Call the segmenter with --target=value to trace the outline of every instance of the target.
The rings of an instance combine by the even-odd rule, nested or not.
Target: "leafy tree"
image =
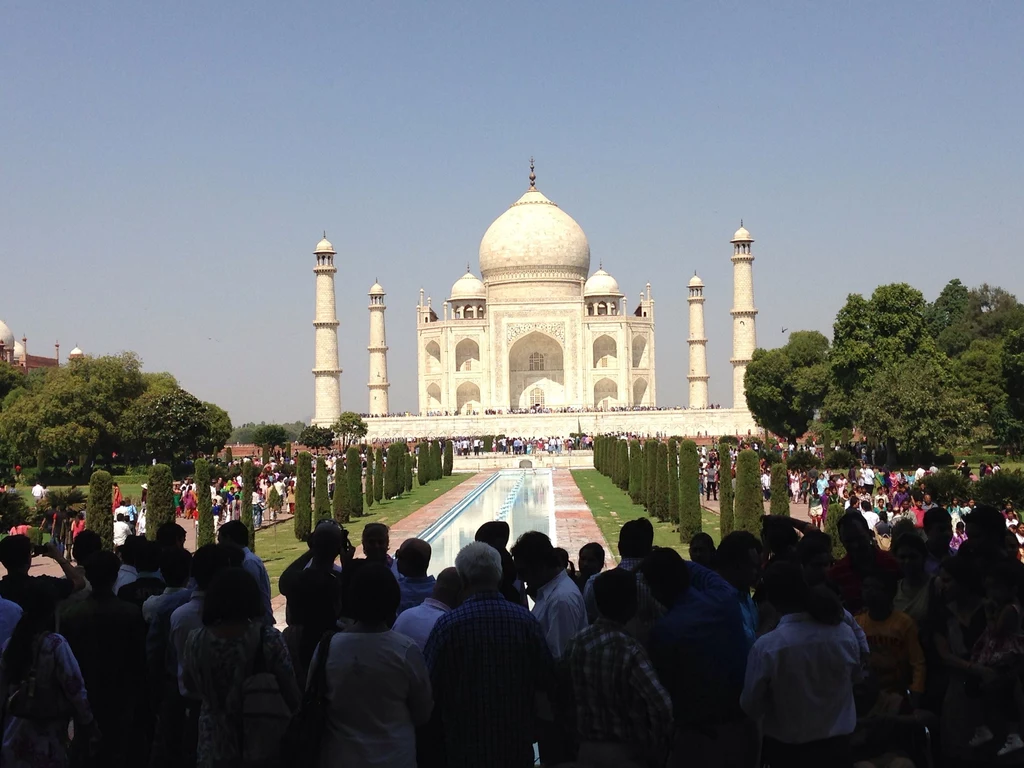
[[[207,427],[205,436],[199,445],[199,450],[206,455],[216,455],[226,444],[233,428],[228,412],[213,403],[203,402],[206,412],[206,421]]]
[[[967,305],[961,317],[955,321],[944,331],[938,337],[939,346],[951,356],[959,356],[977,339],[997,339],[1005,337],[1011,331],[1024,329],[1024,306],[1019,303],[1014,295],[997,286],[986,284],[968,291]]]
[[[276,515],[280,514],[283,504],[283,500],[276,487],[273,483],[268,490],[266,503],[268,509],[273,511],[276,520]]]
[[[9,363],[5,361],[0,361],[0,402],[2,402],[11,391],[24,387],[24,375],[22,371]]]
[[[304,428],[299,435],[298,440],[301,444],[318,452],[322,450],[329,449],[333,444],[335,440],[335,434],[331,429],[314,425],[309,425]]]
[[[827,512],[825,512],[824,526],[824,530],[830,537],[832,544],[832,554],[834,559],[839,560],[847,554],[839,536],[839,527],[838,522],[845,512],[841,506],[833,505],[829,505]]]
[[[227,447],[224,451],[224,458],[225,462],[229,465],[233,463],[233,453],[231,448]]]
[[[680,542],[688,544],[694,535],[702,530],[699,478],[699,458],[696,443],[691,440],[684,440],[680,446],[679,465],[679,520]]]
[[[384,448],[379,448],[376,452],[375,461],[373,491],[375,502],[380,503],[383,498],[384,464]]]
[[[253,441],[255,445],[259,446],[271,451],[275,448],[283,445],[289,440],[288,435],[283,426],[276,424],[264,424],[255,428],[253,432]]]
[[[1024,473],[1019,470],[1008,470],[1004,470],[986,476],[974,484],[973,496],[979,504],[985,504],[1001,508],[1007,502],[1013,503],[1015,509],[1024,508]]]
[[[1015,331],[1007,333],[1000,354],[1000,363],[1006,397],[996,415],[995,429],[996,435],[1002,445],[1009,447],[1015,454],[1020,452],[1024,442],[1024,331]]]
[[[175,521],[175,513],[173,489],[173,477],[170,467],[165,464],[155,464],[149,469],[147,485],[147,506],[146,535],[149,540],[155,540],[156,534],[161,525]],[[87,520],[90,515],[87,511]]]
[[[331,506],[329,492],[329,482],[327,466],[323,457],[318,457],[316,461],[314,500],[314,515],[316,521],[331,518]],[[335,493],[338,493],[338,485],[336,476]]]
[[[176,390],[147,392],[133,402],[126,410],[120,420],[120,433],[127,451],[137,458],[155,458],[160,461],[176,464],[199,453],[202,447],[211,445],[209,416],[206,404],[181,388]]]
[[[640,499],[642,472],[642,457],[639,440],[634,439],[629,442],[629,475],[628,492],[630,497],[634,503],[639,503]]]
[[[816,454],[808,450],[798,450],[789,455],[786,461],[787,468],[792,471],[807,471],[811,469],[820,469],[822,466],[822,461]]]
[[[348,471],[340,457],[335,464],[334,487],[334,495],[332,501],[332,514],[335,521],[342,525],[350,523],[352,508],[352,504],[349,494]],[[318,458],[318,462],[323,460]]]
[[[361,460],[358,448],[350,446],[346,454],[346,471],[348,487],[348,496],[351,512],[356,516],[362,517],[364,511],[362,495],[363,491],[362,480]]]
[[[679,523],[680,517],[679,452],[677,439],[673,437],[669,439],[667,446],[668,458],[668,484],[669,496],[668,519],[674,523]]]
[[[616,455],[616,483],[621,490],[628,490],[629,469],[629,449],[625,440],[617,440]]]
[[[667,445],[662,441],[658,441],[656,451],[656,464],[655,503],[654,512],[658,520],[663,521],[669,520],[668,510],[669,504],[668,475],[668,454]]]
[[[340,441],[342,449],[346,451],[349,446],[362,440],[366,436],[368,429],[366,423],[360,415],[354,412],[348,411],[341,413],[331,428],[335,435],[336,439]]]
[[[643,451],[645,466],[646,492],[644,502],[649,515],[654,516],[656,512],[657,472],[657,445],[658,441],[651,439],[646,441]]]
[[[771,468],[771,475],[769,515],[790,517],[790,509],[788,489],[788,471],[786,465],[782,463],[776,463]]]
[[[735,530],[745,530],[759,537],[761,530],[761,520],[764,514],[762,493],[761,491],[759,462],[757,454],[751,450],[742,450],[737,458],[736,471],[735,506]]]
[[[829,374],[827,359],[829,344],[825,336],[815,331],[799,331],[791,333],[787,345],[773,350],[755,349],[745,376],[747,403],[757,424],[770,431],[791,440],[802,436],[823,404],[828,390]]]
[[[249,533],[249,549],[255,553],[255,528],[253,514],[253,494],[256,487],[255,483],[256,477],[255,467],[252,461],[243,462],[242,475],[243,480],[242,489],[242,500],[240,514],[240,519],[245,525]]]
[[[928,474],[922,479],[921,484],[926,492],[930,494],[934,502],[943,506],[949,505],[954,498],[964,501],[970,498],[972,494],[971,483],[960,471],[949,469],[943,469],[936,473]]]
[[[16,491],[7,491],[0,493],[0,527],[5,531],[13,527],[25,524],[28,520],[29,508],[24,497]],[[104,540],[105,548],[112,549],[112,521],[109,540]],[[109,504],[107,509],[108,521],[110,517],[110,509]]]
[[[443,463],[443,476],[449,476],[452,474],[453,466],[453,446],[451,440],[445,440]]]
[[[944,335],[951,327],[959,328],[962,324],[967,311],[969,300],[969,291],[959,279],[951,279],[934,302],[927,306],[924,313],[925,324],[930,335],[938,342],[940,349],[949,354],[956,354],[956,347],[960,345],[954,339],[960,335],[955,333]]]
[[[79,487],[68,487],[66,488],[49,488],[42,500],[43,507],[48,511],[60,511],[73,514],[87,507],[87,496]]]
[[[86,515],[86,524],[89,529],[95,531],[99,536],[104,550],[113,551],[112,478],[108,472],[100,470],[93,473],[90,479],[88,503]],[[148,510],[152,510],[152,486],[150,485],[150,499]],[[147,516],[152,513],[148,511]]]
[[[719,478],[720,533],[723,538],[735,529],[734,506],[734,493],[731,460],[729,444],[723,441],[718,444],[718,454],[720,459]]]
[[[859,426],[868,437],[886,446],[888,456],[896,456],[898,450],[924,456],[968,445],[980,436],[976,431],[983,422],[984,414],[977,402],[962,393],[952,378],[946,360],[937,353],[900,357],[876,373],[868,390],[863,396]]]
[[[366,463],[365,478],[364,482],[365,486],[365,505],[367,510],[371,509],[375,501],[374,494],[374,450],[369,444],[366,448]]]
[[[194,474],[197,497],[197,547],[215,543],[214,532],[214,524],[212,512],[212,499],[210,491],[211,482],[210,465],[205,459],[200,458],[195,461]]]
[[[309,538],[312,526],[311,485],[312,465],[311,456],[307,451],[299,452],[296,465],[295,496],[295,512],[293,520],[294,532],[296,539],[303,541]]]

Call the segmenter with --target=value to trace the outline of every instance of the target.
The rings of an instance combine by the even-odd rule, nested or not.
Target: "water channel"
[[[473,540],[477,530],[485,521],[502,520],[510,525],[510,545],[524,532],[534,530],[543,532],[554,540],[554,495],[551,471],[547,469],[500,470],[417,536],[431,543],[432,551],[429,573],[436,576],[442,569],[453,565],[458,551]]]

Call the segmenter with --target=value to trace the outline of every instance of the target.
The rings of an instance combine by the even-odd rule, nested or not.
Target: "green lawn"
[[[379,521],[389,526],[413,513],[472,476],[472,474],[454,474],[423,486],[414,485],[412,491],[400,498],[374,504],[369,515],[354,520],[345,526],[349,532],[352,543],[357,547],[360,543],[362,531],[366,524]],[[271,579],[273,597],[278,594],[278,578],[288,565],[307,550],[306,544],[295,539],[291,519],[279,525],[259,531],[256,536],[256,552],[263,559]]]
[[[118,476],[114,476],[114,481],[119,483],[118,484],[123,496],[131,498],[137,507],[140,501],[142,492],[141,483],[127,482],[123,482],[119,480]],[[31,493],[31,486],[18,485],[17,490],[25,499],[30,507],[34,507],[34,500]],[[79,486],[84,493],[88,495],[88,483]],[[55,489],[62,488],[66,488],[71,486],[49,486]],[[133,480],[138,478],[136,476],[132,476]]]
[[[612,548],[616,547],[621,527],[626,521],[648,516],[644,507],[633,503],[627,493],[618,488],[610,479],[595,470],[581,470],[571,472],[579,488],[606,540]],[[650,517],[655,533],[654,546],[674,548],[684,556],[688,557],[688,545],[680,543],[678,532],[671,523],[662,523]],[[717,545],[720,540],[719,517],[702,509],[702,525],[705,532],[709,533]]]

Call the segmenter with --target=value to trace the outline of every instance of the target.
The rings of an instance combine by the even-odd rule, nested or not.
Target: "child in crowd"
[[[956,522],[956,526],[954,535],[950,543],[950,549],[954,554],[958,551],[960,547],[967,539],[964,522],[961,520]]]
[[[925,658],[918,636],[918,629],[913,619],[903,612],[894,610],[894,603],[897,587],[896,580],[888,573],[877,571],[865,576],[862,588],[866,609],[854,617],[866,635],[870,651],[868,667],[881,691],[903,695],[909,688],[911,699],[910,703],[915,709],[925,689]]]
[[[1017,704],[1020,697],[1019,673],[1024,661],[1024,636],[1021,625],[1021,608],[1016,597],[1019,570],[1015,563],[999,562],[992,567],[986,580],[987,616],[987,627],[972,651],[971,663],[985,668],[977,696],[982,705],[986,724],[978,727],[969,745],[979,747],[993,740],[997,733],[1006,733],[1004,744],[997,752],[999,758],[1024,748],[1024,742],[1019,733],[1020,714]]]

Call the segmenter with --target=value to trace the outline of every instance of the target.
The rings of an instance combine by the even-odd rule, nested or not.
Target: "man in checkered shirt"
[[[502,576],[502,562],[498,551],[484,542],[472,542],[460,551],[454,564],[464,584],[464,601],[459,607],[439,618],[430,635],[424,653],[431,677],[435,703],[435,720],[443,729],[444,756],[431,755],[431,764],[457,768],[526,768],[534,765],[533,743],[537,734],[535,715],[538,693],[546,691],[555,679],[554,662],[538,622],[525,607],[507,601],[498,590]]]

